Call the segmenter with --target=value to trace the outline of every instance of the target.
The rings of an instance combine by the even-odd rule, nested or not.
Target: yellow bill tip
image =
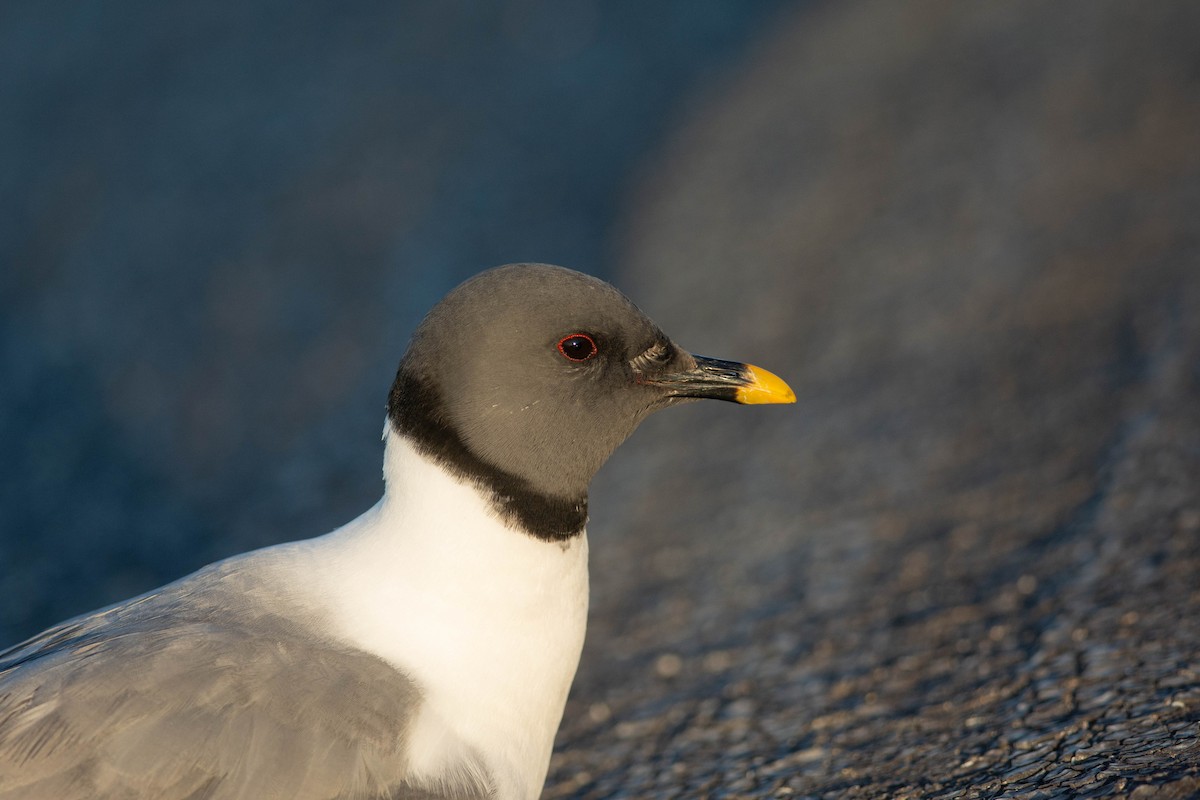
[[[736,391],[736,402],[743,404],[783,404],[796,402],[796,395],[789,385],[776,375],[763,368],[747,364],[746,369],[753,381],[738,387]]]

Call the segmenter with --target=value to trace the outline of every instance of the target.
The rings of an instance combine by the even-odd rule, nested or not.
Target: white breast
[[[418,454],[406,440],[389,431],[385,464],[387,491],[380,503],[349,525],[311,542],[306,554],[319,563],[313,588],[322,605],[332,605],[333,623],[349,642],[392,663],[419,683],[425,699],[411,741],[411,765],[419,775],[434,778],[455,767],[467,747],[482,755],[498,786],[499,799],[534,800],[541,792],[554,738],[583,644],[588,601],[587,542],[583,534],[562,545],[538,540],[499,521],[478,491]]]

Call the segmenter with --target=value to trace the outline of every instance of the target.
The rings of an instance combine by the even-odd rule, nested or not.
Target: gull
[[[695,399],[712,398],[746,404],[795,402],[795,394],[780,378],[756,366],[695,356],[677,346],[625,296],[604,281],[560,267],[520,263],[483,272],[458,287],[433,308],[415,332],[387,398],[383,499],[360,516],[328,534],[231,557],[141,596],[71,619],[0,653],[0,800],[272,800],[535,800],[542,790],[553,744],[583,644],[588,604],[587,486],[600,466],[651,412]]]

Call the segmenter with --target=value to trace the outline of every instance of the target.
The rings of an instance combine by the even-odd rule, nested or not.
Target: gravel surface
[[[1200,92],[1200,6],[1100,3],[900,4],[830,4],[783,25],[714,101],[695,113],[649,170],[628,222],[621,282],[677,340],[701,352],[758,361],[791,379],[801,399],[795,408],[692,407],[653,420],[603,473],[593,500],[594,613],[582,670],[570,702],[545,797],[1200,797]]]

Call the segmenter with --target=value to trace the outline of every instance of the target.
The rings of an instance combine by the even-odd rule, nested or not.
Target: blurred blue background
[[[623,197],[674,120],[713,87],[779,13],[779,0],[648,3],[575,0],[313,4],[282,2],[22,2],[0,7],[0,449],[0,643],[16,640],[64,617],[150,588],[224,555],[276,541],[318,534],[371,503],[380,491],[378,436],[391,372],[418,317],[456,282],[484,267],[520,260],[553,261],[607,276],[612,266],[612,231]]]

